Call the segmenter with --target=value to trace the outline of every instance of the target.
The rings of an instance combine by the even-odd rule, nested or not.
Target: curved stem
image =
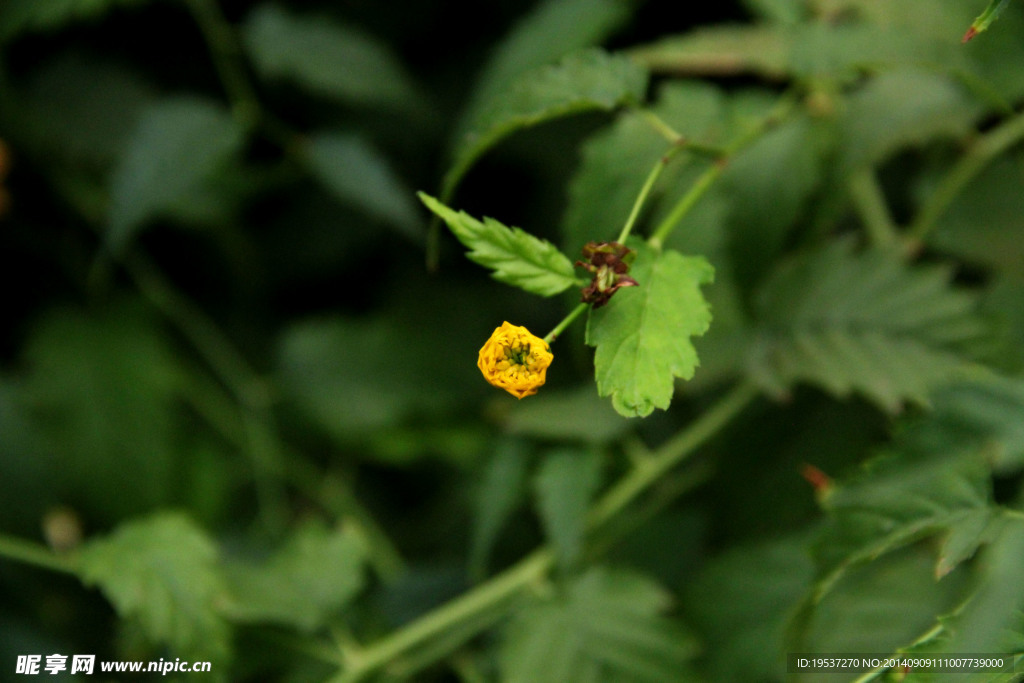
[[[673,208],[668,215],[655,230],[647,242],[654,248],[660,248],[674,229],[704,195],[717,179],[722,175],[731,157],[757,140],[767,131],[776,125],[794,108],[795,98],[791,95],[785,95],[767,115],[729,144],[716,159],[712,166],[707,169]]]
[[[345,648],[343,652],[346,668],[332,683],[357,683],[375,671],[435,639],[461,627],[460,633],[466,640],[494,623],[482,617],[494,610],[496,619],[513,598],[547,575],[554,566],[554,552],[547,546],[543,546],[501,573],[366,648]],[[716,404],[657,449],[648,459],[642,460],[593,505],[588,518],[588,530],[592,532],[603,526],[675,466],[718,433],[758,395],[758,390],[751,384],[741,384],[728,393]]]
[[[620,244],[624,244],[634,226],[643,205],[646,201],[654,185],[669,162],[683,147],[682,138],[677,138],[675,143],[655,164],[648,175],[634,203],[630,213],[622,230],[616,241]]]
[[[586,303],[580,303],[554,328],[542,339],[547,343],[551,343],[578,317],[590,306]]]
[[[907,231],[908,247],[912,250],[917,248],[934,228],[938,220],[964,188],[979,175],[982,170],[997,157],[1019,142],[1024,139],[1024,113],[1019,113],[978,138],[974,144],[946,174],[936,189],[918,212]]]
[[[22,539],[0,534],[0,557],[53,571],[69,574],[75,574],[74,564],[70,558],[56,554],[44,545]]]
[[[887,247],[895,243],[898,238],[896,227],[888,208],[884,195],[872,168],[865,168],[852,174],[849,180],[849,189],[856,209],[863,223],[872,244],[877,247]]]

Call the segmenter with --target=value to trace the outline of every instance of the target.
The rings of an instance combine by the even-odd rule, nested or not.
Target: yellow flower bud
[[[545,341],[529,332],[525,327],[513,325],[504,321],[502,326],[495,330],[479,352],[478,366],[486,380],[492,385],[503,389],[519,399],[537,393],[538,388],[546,382],[546,371],[553,359],[553,355]]]

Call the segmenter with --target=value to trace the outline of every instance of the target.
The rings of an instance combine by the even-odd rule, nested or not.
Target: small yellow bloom
[[[486,380],[492,385],[503,389],[520,399],[534,394],[546,382],[546,371],[553,359],[553,355],[545,341],[529,332],[525,327],[513,325],[504,321],[502,326],[496,329],[479,352],[478,366]]]

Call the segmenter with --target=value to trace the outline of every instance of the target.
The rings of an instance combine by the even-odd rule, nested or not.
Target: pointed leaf
[[[364,582],[363,570],[366,555],[363,543],[354,533],[341,529],[331,530],[316,524],[308,524],[293,532],[286,545],[262,564],[236,562],[226,566],[230,599],[226,612],[233,620],[245,622],[273,622],[288,625],[309,632],[321,627],[358,593]]]
[[[473,574],[482,575],[486,568],[487,560],[503,526],[522,498],[529,451],[526,442],[516,439],[502,441],[486,465],[475,498],[475,513],[472,518],[473,530],[470,551],[470,566]]]
[[[467,255],[473,261],[493,270],[492,276],[498,280],[542,296],[553,296],[576,284],[572,262],[552,244],[515,227],[510,228],[491,218],[485,218],[483,223],[463,212],[456,212],[423,192],[418,195],[425,205],[445,222],[461,243],[471,250]]]
[[[107,537],[90,541],[81,549],[78,557],[79,575],[85,584],[98,587],[111,602],[122,618],[136,619],[147,637],[155,643],[167,644],[179,655],[208,659],[226,656],[228,648],[228,628],[214,609],[224,589],[217,564],[217,548],[208,536],[187,517],[176,513],[160,513],[124,524]]]
[[[397,55],[385,44],[360,30],[339,24],[327,17],[292,16],[278,5],[264,4],[253,10],[243,25],[243,36],[246,48],[257,69],[268,78],[292,80],[311,91],[347,104],[407,106],[419,99],[416,88]]]
[[[897,412],[906,400],[926,405],[931,389],[954,379],[956,372],[967,366],[963,345],[984,336],[987,328],[975,314],[975,298],[949,285],[950,271],[940,267],[907,267],[895,253],[881,251],[855,252],[851,241],[841,241],[805,254],[780,268],[762,287],[756,307],[761,329],[749,366],[756,380],[778,393],[796,381],[809,381],[840,397],[858,391],[884,409]]]
[[[594,568],[571,583],[563,593],[520,610],[507,628],[500,658],[502,680],[508,683],[563,683],[567,681],[676,683],[690,679],[687,662],[695,653],[694,642],[676,623],[659,615],[668,605],[668,597],[657,584],[638,574]]]
[[[359,135],[327,132],[309,136],[307,161],[310,171],[335,198],[362,211],[371,217],[393,226],[412,239],[419,239],[418,218],[412,192],[396,174],[385,156]]]
[[[111,187],[111,206],[107,239],[113,249],[121,249],[127,244],[144,222],[174,208],[175,203],[188,194],[202,188],[216,169],[242,146],[243,133],[228,111],[216,103],[196,98],[177,98],[154,104],[144,112],[113,175]]]
[[[547,536],[554,547],[560,563],[566,567],[570,567],[579,560],[582,551],[589,504],[600,483],[600,470],[601,460],[596,452],[583,452],[567,450],[549,453],[542,463],[534,482],[538,509]]]
[[[612,397],[613,407],[626,417],[648,415],[656,408],[667,409],[674,392],[674,378],[691,379],[699,362],[689,337],[702,335],[710,325],[711,313],[699,287],[713,280],[714,270],[703,258],[684,256],[672,250],[658,251],[636,242],[637,258],[629,273],[640,285],[619,290],[606,306],[591,311],[587,326],[587,344],[596,347],[595,366],[599,395]]]
[[[647,74],[642,68],[625,57],[612,55],[595,49],[569,55],[556,64],[528,71],[512,81],[507,88],[482,105],[456,146],[453,163],[444,180],[443,197],[450,197],[463,176],[480,156],[502,139],[515,131],[554,119],[591,110],[606,110],[642,99],[647,86]]]

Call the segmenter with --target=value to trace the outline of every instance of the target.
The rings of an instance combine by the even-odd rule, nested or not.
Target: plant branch
[[[70,557],[58,555],[42,544],[6,535],[0,533],[0,557],[45,569],[62,573],[75,575],[74,563]]]
[[[549,344],[556,340],[559,335],[580,315],[590,306],[586,303],[580,303],[542,339]]]
[[[668,215],[655,230],[648,240],[649,245],[655,248],[661,248],[672,231],[706,193],[727,167],[729,160],[737,153],[753,143],[770,129],[778,124],[793,108],[795,100],[792,96],[785,96],[767,115],[731,142],[697,180],[673,208]]]
[[[997,157],[1019,142],[1024,138],[1024,113],[1018,113],[995,128],[980,136],[962,157],[952,167],[940,181],[937,188],[919,210],[907,231],[907,251],[916,251],[944,213],[960,193],[972,181]]]
[[[849,180],[849,189],[856,209],[864,225],[871,243],[877,247],[889,247],[897,241],[898,235],[895,223],[890,213],[883,193],[873,169],[865,168],[853,173]]]
[[[344,654],[346,668],[332,683],[356,683],[377,670],[431,641],[461,627],[463,637],[468,638],[487,627],[493,621],[480,618],[490,611],[502,612],[510,601],[530,586],[543,579],[554,566],[554,552],[547,546],[543,546],[516,564],[462,595],[365,648],[346,648]],[[595,503],[588,517],[589,531],[593,532],[607,523],[670,470],[719,432],[758,395],[758,390],[751,384],[740,384],[707,411],[657,449],[649,459],[642,460]]]

